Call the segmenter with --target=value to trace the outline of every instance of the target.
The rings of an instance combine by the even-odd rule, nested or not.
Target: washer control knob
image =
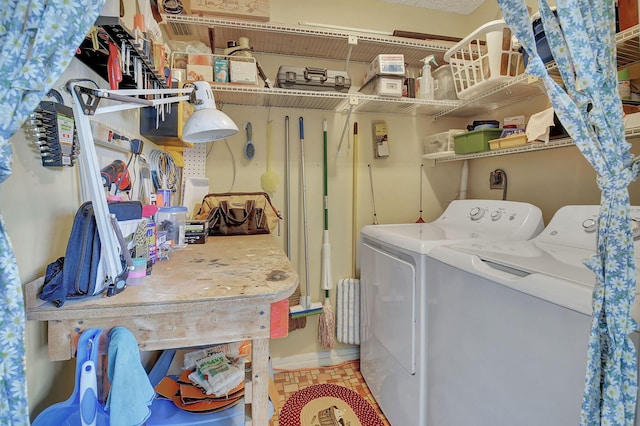
[[[595,219],[590,218],[588,219],[587,219],[582,222],[582,226],[585,232],[590,233],[591,233],[595,232],[597,228],[597,223]]]
[[[495,221],[499,220],[502,216],[502,211],[498,210],[496,210],[491,213],[491,218],[494,222]]]
[[[484,210],[482,208],[478,207],[473,207],[470,212],[470,216],[471,220],[478,220],[483,217],[484,214]]]

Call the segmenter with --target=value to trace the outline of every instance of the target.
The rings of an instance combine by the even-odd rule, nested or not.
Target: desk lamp
[[[99,235],[101,242],[101,259],[104,263],[105,279],[103,288],[107,288],[107,295],[117,294],[124,289],[127,276],[132,264],[122,267],[118,251],[120,234],[117,222],[109,211],[103,188],[96,152],[90,125],[89,116],[149,106],[159,106],[184,101],[194,104],[194,112],[189,118],[183,129],[182,138],[185,142],[201,143],[226,138],[238,132],[238,127],[227,115],[216,109],[214,97],[209,83],[198,81],[179,89],[135,89],[109,90],[85,87],[77,84],[81,81],[71,80],[66,84],[73,98],[73,111],[80,149],[80,174],[83,199],[92,201]],[[118,102],[114,105],[98,106],[102,98]],[[158,95],[163,97],[153,99],[139,98],[139,96]]]

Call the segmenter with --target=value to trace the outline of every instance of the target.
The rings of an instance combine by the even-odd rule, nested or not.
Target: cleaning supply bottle
[[[421,99],[432,100],[434,99],[434,79],[431,73],[431,63],[437,66],[437,63],[435,59],[434,55],[430,55],[421,60],[423,64],[421,75],[416,81],[416,97]]]

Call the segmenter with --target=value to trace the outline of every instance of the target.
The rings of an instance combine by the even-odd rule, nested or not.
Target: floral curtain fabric
[[[498,0],[505,20],[529,55],[528,73],[542,79],[552,104],[562,123],[582,153],[597,172],[597,181],[602,193],[598,233],[597,254],[586,263],[596,276],[596,284],[593,294],[593,320],[588,352],[588,360],[581,418],[581,425],[633,425],[637,391],[637,373],[635,348],[627,335],[638,327],[631,314],[635,293],[635,260],[630,215],[628,185],[638,177],[638,165],[629,152],[630,145],[625,141],[622,109],[617,83],[614,0],[557,0],[557,17],[545,0],[539,0],[539,7],[546,36],[563,81],[562,87],[552,79],[538,54],[527,7],[523,0]]]
[[[9,140],[67,67],[80,44],[101,10],[104,0],[0,0],[0,182],[5,181],[11,174],[12,151]],[[30,423],[27,399],[24,331],[25,315],[21,283],[14,255],[4,223],[0,215],[0,309],[0,425],[26,425]]]

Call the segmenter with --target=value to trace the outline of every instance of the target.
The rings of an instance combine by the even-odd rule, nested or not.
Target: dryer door
[[[396,254],[363,243],[361,255],[361,315],[362,319],[361,350],[361,362],[376,365],[378,371],[390,369],[392,374],[416,374],[416,270],[415,265],[399,258]]]

